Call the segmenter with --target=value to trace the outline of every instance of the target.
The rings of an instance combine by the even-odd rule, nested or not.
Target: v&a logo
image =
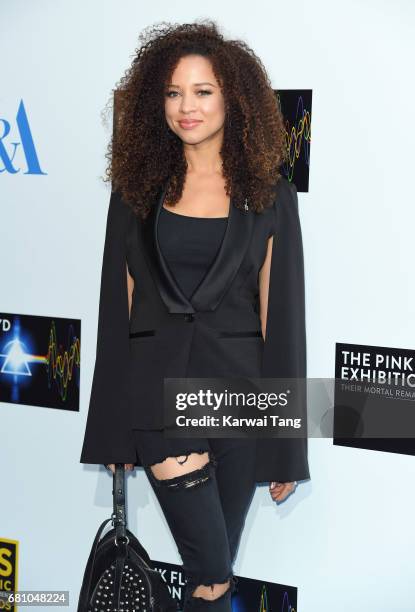
[[[23,100],[21,99],[16,116],[16,124],[20,137],[20,141],[9,141],[12,124],[4,118],[0,118],[0,173],[5,172],[12,174],[18,173],[22,168],[18,167],[17,154],[20,146],[23,152],[27,167],[23,174],[40,175],[48,174],[41,169]]]

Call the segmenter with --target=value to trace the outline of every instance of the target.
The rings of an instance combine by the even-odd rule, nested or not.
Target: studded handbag
[[[124,464],[117,463],[113,477],[113,512],[110,518],[103,521],[96,534],[85,570],[79,598],[77,612],[171,612],[180,610],[179,604],[172,599],[167,586],[160,574],[152,565],[149,555],[133,533],[127,527],[125,504],[125,477]],[[110,521],[113,527],[101,538],[102,532]]]

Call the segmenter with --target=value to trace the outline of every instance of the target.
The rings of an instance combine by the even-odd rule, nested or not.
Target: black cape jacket
[[[157,224],[166,189],[162,188],[148,217],[143,221],[123,201],[118,192],[112,192],[108,212],[101,281],[96,357],[81,463],[130,463],[142,465],[134,447],[132,428],[163,429],[163,377],[233,377],[306,378],[306,347],[303,249],[296,187],[282,176],[277,183],[273,205],[260,213],[242,210],[231,203],[224,239],[213,263],[190,299],[186,298],[168,268],[157,239]],[[275,481],[285,482],[309,478],[306,438],[257,438],[256,482]],[[266,255],[268,238],[274,234],[267,313],[266,339],[251,334],[260,330],[258,274]],[[130,315],[128,305],[126,263],[135,282]]]

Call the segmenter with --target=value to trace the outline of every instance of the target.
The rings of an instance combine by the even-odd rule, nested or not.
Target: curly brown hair
[[[118,191],[138,216],[146,217],[162,185],[168,185],[166,197],[170,205],[180,201],[186,176],[187,164],[181,139],[168,127],[164,112],[164,98],[166,85],[181,57],[191,54],[198,54],[208,58],[222,91],[225,105],[225,119],[223,145],[220,151],[227,195],[231,195],[234,204],[241,209],[247,197],[250,209],[259,212],[272,204],[276,184],[281,176],[279,168],[286,159],[283,118],[274,92],[263,64],[253,51],[242,40],[225,40],[214,20],[199,20],[193,23],[173,24],[162,22],[145,29],[139,36],[140,45],[136,50],[132,63],[117,84],[114,93],[116,114],[113,132],[106,155],[108,161],[104,181],[112,181],[113,189]]]

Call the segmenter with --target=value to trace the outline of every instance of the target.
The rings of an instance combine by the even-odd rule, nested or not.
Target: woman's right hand
[[[134,464],[124,464],[124,468],[126,472],[128,470],[132,471],[134,468]],[[115,472],[115,464],[111,463],[112,464],[107,464],[106,467],[109,470],[114,474]]]

